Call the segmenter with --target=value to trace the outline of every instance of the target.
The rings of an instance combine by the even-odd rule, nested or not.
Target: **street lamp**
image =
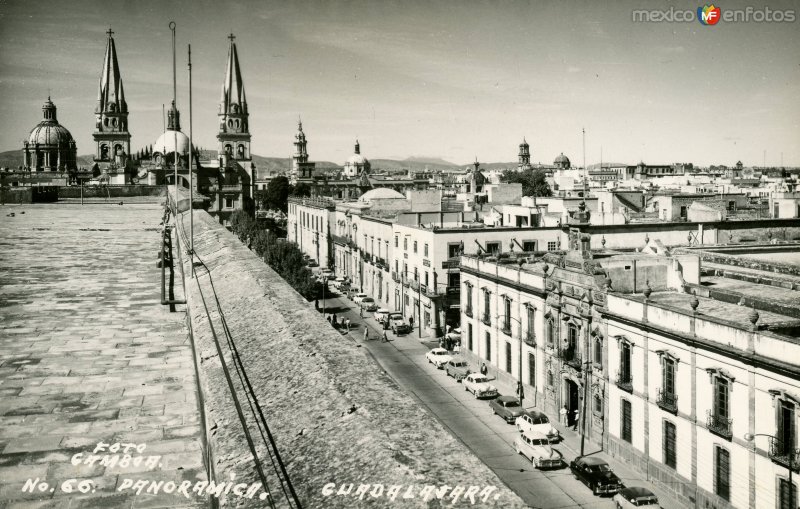
[[[759,433],[754,434],[746,433],[743,438],[748,442],[754,442],[755,437],[762,436],[770,438],[776,443],[781,445],[783,451],[788,451],[788,468],[789,472],[788,476],[789,492],[789,501],[791,507],[796,507],[796,491],[792,481],[794,462],[795,449],[792,447],[793,437],[790,435],[788,449],[784,442],[774,435]]]
[[[520,320],[514,317],[497,315],[495,318],[498,322],[502,318],[506,320],[511,320],[516,321],[519,325],[518,342],[519,346],[518,365],[518,377],[517,392],[520,402],[520,406],[524,408],[524,390],[522,380],[522,324]],[[508,324],[509,332],[511,328],[509,323]]]

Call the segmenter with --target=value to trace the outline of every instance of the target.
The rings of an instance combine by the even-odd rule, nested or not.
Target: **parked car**
[[[500,396],[489,403],[494,414],[498,415],[504,419],[508,424],[513,424],[519,416],[521,416],[524,411],[518,399],[512,396]]]
[[[559,432],[551,423],[547,415],[542,412],[535,410],[526,410],[521,416],[517,418],[516,423],[517,427],[521,432],[534,431],[544,435],[548,438],[550,442],[557,442],[561,439]]]
[[[378,310],[378,305],[372,297],[364,297],[360,300],[359,304],[364,310],[370,312]]]
[[[467,361],[461,357],[454,357],[445,365],[446,374],[453,377],[457,382],[460,381],[468,375],[471,371]]]
[[[375,311],[374,315],[373,315],[375,320],[382,324],[388,317],[390,312],[388,309],[384,308],[380,308]]]
[[[596,456],[579,457],[570,462],[570,469],[575,477],[580,480],[590,488],[594,495],[607,494],[614,494],[621,490],[624,486],[619,478],[612,470],[606,461]]]
[[[335,288],[339,289],[341,285],[345,283],[345,278],[343,277],[338,277],[333,280],[332,284]]]
[[[653,508],[660,507],[657,496],[647,489],[642,487],[627,487],[620,490],[613,498],[617,509],[631,509],[641,507],[646,507]]]
[[[433,363],[438,369],[442,369],[452,358],[450,354],[446,349],[437,347],[431,350],[426,354],[426,358],[429,363]]]
[[[326,268],[324,268],[320,271],[320,275],[326,279],[327,280],[334,280],[335,276],[331,270]]]
[[[366,293],[356,293],[353,297],[352,301],[356,304],[360,304],[361,301],[368,296]]]
[[[389,323],[392,330],[395,334],[402,334],[410,332],[410,326],[404,319],[403,314],[396,312],[392,312],[389,316]]]
[[[466,391],[472,392],[473,395],[477,398],[488,398],[497,396],[498,393],[496,388],[491,384],[486,376],[479,373],[471,373],[464,378],[462,382]]]
[[[525,430],[516,437],[514,444],[515,451],[530,460],[536,468],[542,469],[549,468],[559,468],[562,464],[562,459],[560,455],[551,448],[548,438],[544,435],[534,430]]]
[[[451,340],[452,341],[456,341],[461,339],[461,331],[459,328],[455,328],[445,335],[446,338]]]

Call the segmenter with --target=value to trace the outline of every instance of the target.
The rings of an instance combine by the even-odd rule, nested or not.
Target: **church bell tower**
[[[229,38],[230,42],[225,80],[222,87],[219,115],[220,124],[217,138],[219,142],[218,148],[219,156],[225,166],[231,161],[251,161],[250,145],[251,139],[248,122],[249,117],[243,82],[240,69],[234,35],[230,33]]]
[[[124,171],[130,152],[130,141],[131,135],[128,129],[128,110],[118,63],[113,32],[109,29],[106,49],[102,71],[99,82],[99,88],[95,112],[96,122],[93,138],[96,144],[95,162],[101,170],[111,175],[119,175],[111,179],[117,183],[124,183]]]

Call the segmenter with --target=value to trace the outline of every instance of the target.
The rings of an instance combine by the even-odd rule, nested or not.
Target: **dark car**
[[[489,403],[493,413],[500,416],[510,424],[514,423],[518,417],[522,415],[524,411],[518,399],[512,396],[500,396]]]
[[[624,487],[621,481],[612,470],[606,461],[598,457],[592,456],[585,456],[577,458],[570,462],[570,469],[575,477],[580,480],[591,489],[594,495],[607,494],[614,494]]]
[[[465,359],[460,357],[455,357],[448,362],[445,367],[446,372],[448,376],[452,376],[456,381],[460,381],[464,378],[471,373],[470,367]]]

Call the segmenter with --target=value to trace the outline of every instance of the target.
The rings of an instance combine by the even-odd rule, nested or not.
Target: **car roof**
[[[547,440],[547,436],[544,434],[538,431],[529,429],[525,429],[520,433],[532,439],[542,439]]]
[[[576,461],[582,463],[586,465],[608,465],[607,461],[606,461],[601,458],[594,456],[585,456],[576,459]]]
[[[526,410],[525,413],[526,414],[533,418],[542,417],[547,417],[547,415],[543,412],[536,410],[530,409],[532,410]]]
[[[436,347],[431,350],[432,352],[437,351],[443,351],[449,353],[448,351],[443,348],[439,347]]]
[[[388,309],[384,308],[380,308],[375,312],[380,313],[389,313]]]
[[[504,396],[500,396],[494,401],[516,401],[518,402],[517,398],[513,396],[509,396],[508,395]]]
[[[633,486],[635,487],[627,487],[619,491],[626,498],[654,497],[656,497],[656,495],[648,489],[643,487]]]
[[[467,359],[463,357],[457,356],[458,357],[453,357],[451,360],[451,362],[467,362]]]

